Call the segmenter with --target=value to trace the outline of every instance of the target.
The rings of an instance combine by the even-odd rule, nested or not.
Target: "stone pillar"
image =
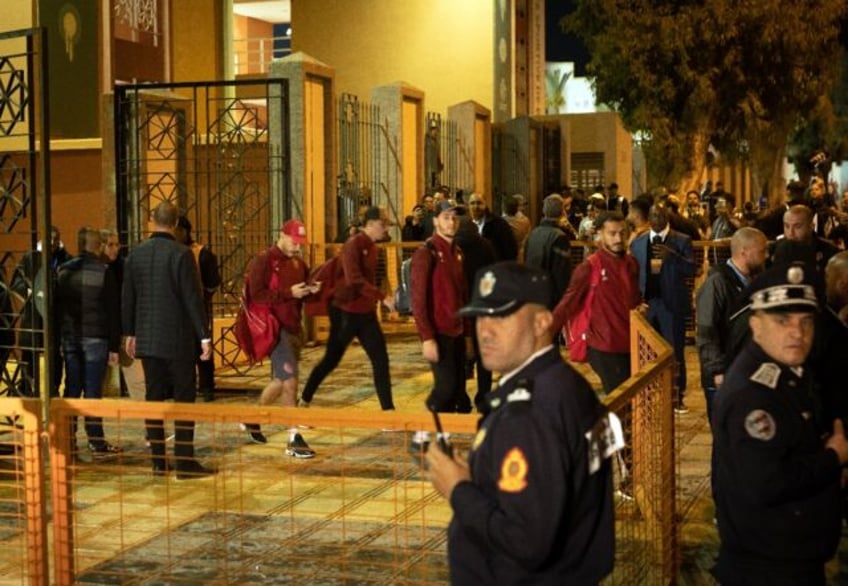
[[[336,168],[335,129],[335,104],[333,96],[334,69],[301,52],[271,62],[269,70],[269,78],[285,78],[289,81],[288,112],[285,103],[275,104],[273,98],[269,106],[270,148],[273,156],[283,156],[281,173],[273,173],[270,187],[272,226],[279,226],[282,221],[289,218],[298,218],[304,221],[310,242],[318,243],[332,241],[338,230],[336,223],[335,172]],[[280,125],[280,115],[289,117],[288,136],[279,136],[281,127],[285,131],[286,125]]]
[[[473,191],[491,195],[492,184],[491,153],[492,146],[491,111],[475,101],[467,101],[448,107],[448,119],[456,123],[464,145],[467,149],[469,157],[473,164]]]
[[[403,223],[404,214],[409,212],[424,193],[424,92],[401,82],[372,88],[372,103],[379,107],[381,119],[380,125],[385,127],[387,142],[383,158],[385,164],[380,167],[381,178],[372,198],[374,204],[385,207],[394,225],[391,232],[393,240],[400,241],[400,228]]]

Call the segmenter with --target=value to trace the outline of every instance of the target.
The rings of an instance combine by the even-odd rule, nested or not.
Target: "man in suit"
[[[466,214],[461,221],[454,240],[463,252],[463,266],[467,291],[472,291],[476,273],[480,269],[496,262],[496,252],[490,241],[482,237],[473,221]],[[477,389],[474,399],[474,405],[479,408],[487,394],[492,390],[492,372],[485,368],[480,357],[478,342],[476,334],[472,329],[472,338],[473,350],[471,354],[466,356],[465,370],[467,379],[473,378],[476,368],[476,379]]]
[[[122,322],[127,354],[132,358],[141,358],[145,379],[147,401],[164,401],[172,392],[175,402],[194,403],[196,396],[196,376],[195,363],[198,340],[201,348],[201,359],[210,360],[212,348],[202,291],[193,254],[189,248],[176,241],[174,234],[179,215],[176,207],[168,202],[161,202],[152,214],[153,232],[150,238],[133,249],[125,262],[122,292]],[[194,459],[194,421],[175,421],[175,439],[176,475],[179,480],[206,476],[216,473]],[[162,420],[146,420],[147,436],[151,446],[154,476],[166,476],[170,467],[165,456],[165,435]]]
[[[696,269],[691,238],[670,228],[668,212],[662,205],[654,204],[649,213],[650,230],[637,237],[631,244],[631,252],[639,264],[639,284],[642,297],[648,305],[647,317],[652,326],[672,345],[678,364],[676,412],[685,414],[684,397],[686,385],[686,373],[684,356],[685,334],[685,320],[691,309],[690,295],[685,281],[694,275]]]

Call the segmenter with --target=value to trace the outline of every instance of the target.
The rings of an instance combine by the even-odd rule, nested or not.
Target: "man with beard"
[[[724,373],[729,363],[729,318],[736,301],[755,275],[763,269],[767,255],[767,241],[765,235],[756,228],[742,227],[731,237],[731,258],[724,263],[714,265],[696,296],[696,340],[701,368],[701,382],[706,400],[708,420],[712,420],[712,407],[714,395],[724,380]]]
[[[449,412],[470,413],[472,406],[466,391],[465,364],[465,321],[456,314],[466,301],[466,286],[463,269],[463,254],[454,239],[459,223],[458,214],[464,212],[453,199],[444,199],[436,204],[434,222],[435,234],[414,252],[412,259],[412,310],[418,332],[422,342],[422,356],[429,364],[433,373],[434,384],[426,403],[429,410],[437,412]],[[429,442],[429,433],[417,431],[409,448],[418,456],[426,452]]]
[[[306,228],[300,220],[291,219],[282,224],[276,244],[252,258],[247,271],[247,296],[254,302],[270,305],[280,325],[279,338],[270,355],[272,380],[264,387],[258,402],[261,406],[274,405],[278,400],[282,406],[295,407],[297,399],[299,364],[303,340],[301,313],[304,299],[320,291],[321,283],[309,281],[309,268],[300,256],[301,248],[306,242]],[[300,459],[310,459],[316,454],[308,445],[299,432],[297,426],[292,425],[289,430],[289,437],[285,452],[289,456]],[[264,444],[268,441],[257,424],[241,424],[253,443]]]
[[[816,235],[814,228],[814,222],[815,216],[809,207],[802,205],[794,205],[785,212],[783,217],[784,237],[776,242],[774,249],[773,262],[776,264],[793,261],[800,261],[814,264],[818,274],[817,291],[823,292],[824,268],[830,258],[839,250],[826,240]]]
[[[577,267],[566,292],[554,310],[554,333],[560,330],[565,322],[572,320],[588,301],[590,322],[586,337],[589,363],[601,379],[605,394],[609,393],[630,376],[630,311],[638,306],[641,300],[638,282],[638,265],[634,257],[627,252],[627,227],[625,219],[619,212],[604,211],[596,219],[599,249]]]

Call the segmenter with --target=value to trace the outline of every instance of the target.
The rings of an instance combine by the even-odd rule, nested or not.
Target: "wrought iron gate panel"
[[[343,94],[339,97],[338,114],[339,172],[337,178],[338,224],[341,231],[358,221],[358,211],[364,205],[377,205],[385,207],[396,226],[402,218],[403,211],[398,209],[399,193],[390,193],[389,185],[400,185],[401,165],[398,155],[397,137],[391,134],[378,106],[362,101],[350,94]]]
[[[50,288],[39,284],[52,281],[39,275],[39,267],[52,265],[52,246],[38,247],[39,242],[50,242],[50,163],[46,33],[43,28],[0,33],[0,395],[39,395],[46,400],[59,382],[55,377],[52,386],[42,379],[38,365],[39,356],[43,358],[46,372],[53,372],[60,359],[55,344],[46,344],[45,340],[56,339],[53,320],[42,320],[41,315],[51,315],[53,307]]]
[[[289,111],[287,79],[120,86],[115,89],[117,189],[120,228],[130,248],[147,235],[146,218],[159,201],[172,201],[188,217],[193,227],[193,237],[217,256],[222,283],[212,305],[215,328],[213,340],[220,377],[229,373],[242,374],[247,366],[239,361],[232,323],[238,308],[245,269],[252,256],[274,242],[281,218],[294,207],[290,195]]]
[[[476,189],[474,170],[474,155],[466,137],[462,134],[456,121],[443,119],[440,114],[433,112],[428,112],[426,118],[426,127],[428,135],[436,131],[436,143],[438,150],[438,159],[441,164],[439,169],[435,164],[434,158],[427,153],[429,139],[425,139],[425,176],[427,184],[425,191],[430,193],[440,186],[447,186],[452,194],[461,189],[467,196]],[[437,180],[435,185],[430,182],[434,172]]]

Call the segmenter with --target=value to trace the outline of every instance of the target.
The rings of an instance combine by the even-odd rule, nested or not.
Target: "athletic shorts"
[[[272,352],[270,356],[273,377],[282,381],[297,377],[298,373],[298,363],[300,358],[302,345],[302,339],[300,335],[281,330],[280,334],[280,338],[277,345]]]

